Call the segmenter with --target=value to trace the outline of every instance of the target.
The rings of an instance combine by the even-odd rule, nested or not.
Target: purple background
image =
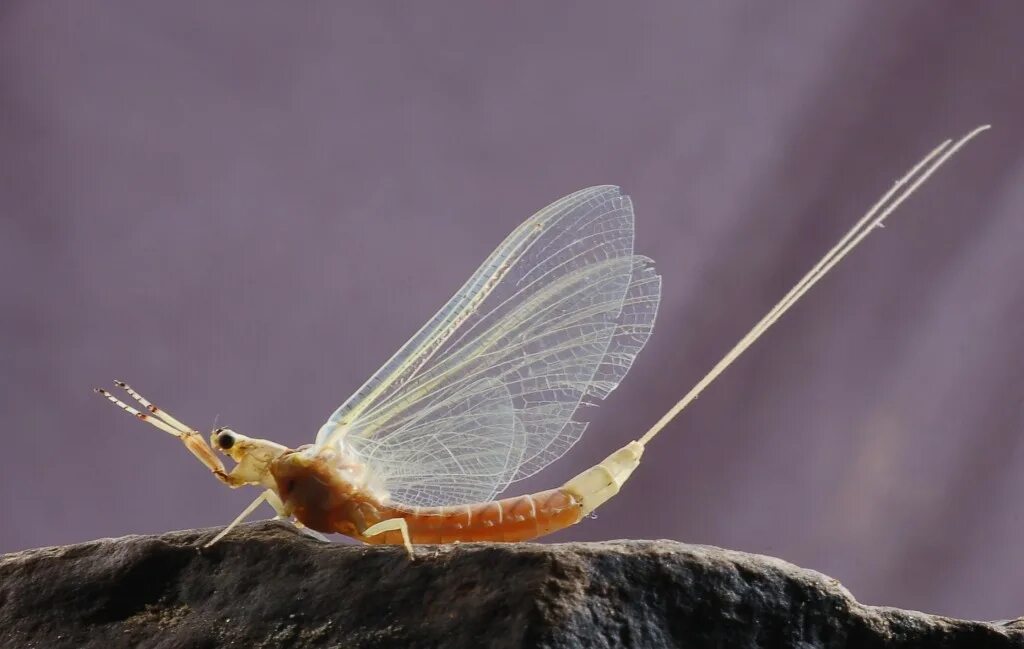
[[[481,7],[480,3],[40,2],[5,0],[0,6],[0,436],[0,550],[227,523],[256,493],[225,490],[170,437],[128,419],[89,391],[122,377],[204,432],[217,423],[293,445],[310,442],[320,422],[438,307],[512,228],[539,207],[584,185],[620,183],[636,200],[639,251],[656,259],[666,288],[654,337],[621,387],[599,410],[583,443],[521,490],[553,487],[645,430],[918,158],[943,139],[989,121],[996,127],[961,154],[661,436],[624,492],[589,520],[552,540],[662,537],[771,554],[839,578],[860,600],[967,617],[1002,618],[1024,614],[1024,289],[1024,89],[1020,3],[904,2],[522,4]]]

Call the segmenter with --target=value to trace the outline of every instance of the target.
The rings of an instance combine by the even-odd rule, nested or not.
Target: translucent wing
[[[363,458],[397,503],[423,506],[485,501],[504,490],[510,482],[530,476],[564,454],[581,436],[587,424],[571,419],[579,404],[606,397],[619,383],[651,333],[660,295],[660,280],[648,259],[633,254],[633,215],[631,202],[617,187],[603,186],[582,190],[551,204],[516,229],[448,303],[328,420],[317,435],[317,444],[344,443]]]

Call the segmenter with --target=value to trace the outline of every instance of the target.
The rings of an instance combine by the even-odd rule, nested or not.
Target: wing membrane
[[[571,420],[580,403],[603,398],[615,388],[650,335],[660,296],[660,281],[648,259],[633,254],[633,215],[631,201],[615,187],[603,186],[579,191],[543,209],[514,231],[449,302],[354,395],[334,413],[318,434],[317,444],[346,442],[379,474],[395,502],[412,505],[436,505],[491,499],[511,482],[532,475],[565,453],[581,436],[587,424]]]
[[[460,392],[433,399],[413,416],[402,421],[397,433],[372,437],[353,437],[349,442],[352,448],[370,463],[375,475],[389,492],[392,500],[409,506],[428,505],[441,501],[472,503],[491,498],[494,483],[502,480],[519,460],[524,432],[518,422],[509,391],[499,380],[484,377]]]

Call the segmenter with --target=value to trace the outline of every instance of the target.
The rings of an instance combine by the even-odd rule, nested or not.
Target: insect
[[[633,213],[630,199],[614,186],[591,187],[565,197],[536,213],[512,233],[429,322],[324,423],[312,444],[295,449],[219,427],[211,432],[208,445],[200,433],[154,405],[123,382],[115,382],[140,406],[134,408],[103,389],[95,390],[123,410],[175,437],[225,485],[262,487],[260,495],[209,544],[215,543],[266,501],[280,517],[317,532],[340,533],[368,543],[403,544],[412,557],[414,544],[468,541],[511,542],[529,540],[575,524],[615,495],[639,464],[647,444],[735,360],[950,157],[987,126],[979,127],[956,142],[944,141],[904,176],[677,404],[640,437],[556,489],[498,500],[494,499],[514,482],[535,474],[567,452],[582,435],[587,425],[572,418],[580,405],[604,398],[619,384],[651,334],[662,286],[650,259],[633,253]],[[229,472],[213,449],[236,461]]]

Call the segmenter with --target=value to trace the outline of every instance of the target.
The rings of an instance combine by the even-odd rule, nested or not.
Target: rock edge
[[[910,611],[860,605],[836,579],[769,557],[669,541],[614,541],[598,543],[420,546],[414,563],[398,548],[325,544],[302,535],[283,523],[265,522],[240,527],[213,548],[199,549],[217,529],[106,539],[76,545],[30,550],[0,556],[0,647],[302,648],[339,647],[553,647],[818,648],[1024,648],[1024,620],[996,623],[964,621]]]

